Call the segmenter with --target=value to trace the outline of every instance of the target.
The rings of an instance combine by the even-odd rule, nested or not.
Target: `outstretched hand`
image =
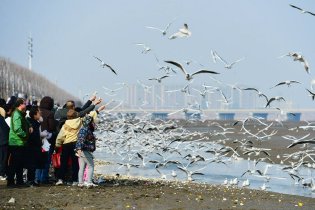
[[[99,107],[97,111],[99,112],[105,109],[105,105],[103,105]]]
[[[99,98],[97,99],[93,102],[95,106],[96,105],[97,105],[103,101],[101,100],[103,99]]]
[[[92,95],[90,99],[88,100],[93,101],[96,99],[96,95]]]

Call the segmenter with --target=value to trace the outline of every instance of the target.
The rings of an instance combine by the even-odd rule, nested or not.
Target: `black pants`
[[[1,146],[0,147],[0,176],[4,176],[6,175],[7,165],[8,150],[8,146],[7,145],[3,145]]]
[[[30,146],[26,146],[25,149],[24,154],[25,152],[25,168],[27,168],[27,181],[30,182],[34,182],[35,178],[35,170],[38,168],[40,168],[40,163],[42,160],[41,147]]]
[[[72,164],[72,182],[78,182],[78,173],[79,169],[78,158],[79,157],[75,156],[75,151],[74,151],[76,143],[77,142],[74,142],[72,143],[63,144],[62,146],[62,150],[60,159],[61,164],[58,178],[64,180],[65,180],[65,176],[67,171],[68,165],[68,161],[70,157]]]
[[[24,152],[25,149],[24,146],[9,146],[9,150],[8,148],[9,154],[8,159],[7,178],[7,185],[15,185],[14,178],[16,175],[16,184],[19,185],[23,184],[23,169],[25,157]]]

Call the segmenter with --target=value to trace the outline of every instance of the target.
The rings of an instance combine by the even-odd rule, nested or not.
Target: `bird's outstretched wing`
[[[156,78],[150,78],[147,80],[159,80]]]
[[[161,32],[163,32],[163,30],[159,28],[148,26],[145,28],[157,30]]]
[[[315,14],[311,12],[305,10],[294,5],[290,4],[289,3],[290,6],[301,11],[303,13],[307,13],[311,15],[315,16]]]
[[[259,97],[264,97],[266,100],[267,103],[269,101],[268,97],[264,94],[260,94]]]
[[[217,58],[226,65],[228,65],[228,63],[216,52],[214,52]]]
[[[187,74],[187,73],[181,64],[174,61],[164,61],[164,62],[174,65],[182,70],[182,71],[186,76]]]
[[[299,144],[307,144],[305,143],[315,144],[315,139],[309,139],[311,140],[306,140],[294,141],[289,145],[286,147],[289,148],[293,147]]]
[[[256,170],[257,173],[261,176],[263,176],[263,174],[260,170]]]
[[[274,96],[273,98],[270,98],[267,103],[265,107],[266,109],[269,105],[270,107],[271,102],[275,100]]]
[[[237,63],[245,59],[246,58],[243,58],[239,59],[231,63],[230,66],[232,66]]]
[[[302,63],[305,69],[308,74],[310,73],[309,70],[309,66],[308,62],[304,59],[304,63],[303,61]]]
[[[245,171],[241,176],[242,177],[247,173],[251,171],[249,170]]]
[[[241,90],[253,90],[257,92],[260,92],[255,88],[245,88]]]
[[[95,56],[93,56],[93,57],[102,63],[104,62],[99,58]]]
[[[117,75],[116,71],[109,65],[107,64],[104,65],[109,68],[113,73]]]
[[[315,93],[311,92],[310,90],[306,89],[309,93],[312,98],[313,101],[315,98]]]
[[[164,75],[166,76],[163,76],[159,79],[163,79],[169,77],[168,75]]]
[[[289,81],[292,83],[302,84],[301,83],[301,82],[293,80]]]
[[[192,74],[191,76],[198,74],[205,73],[216,74],[220,74],[220,73],[213,71],[202,69]]]
[[[188,173],[187,169],[184,168],[180,166],[177,166],[177,168],[178,168],[187,174],[188,174]]]
[[[174,21],[173,21],[169,23],[168,23],[164,30],[164,32],[166,32]]]
[[[192,175],[204,175],[204,173],[198,172],[193,172]]]
[[[137,151],[137,156],[141,159],[143,160],[143,156],[139,153]]]
[[[305,11],[304,10],[294,5],[290,4],[290,6],[301,11]]]
[[[285,82],[281,82],[279,83],[272,87],[272,88],[282,85],[287,84]]]
[[[216,63],[217,56],[216,55],[214,51],[212,50],[211,49],[211,54],[213,62]]]
[[[307,11],[305,12],[311,15],[315,16],[315,14],[311,12]]]

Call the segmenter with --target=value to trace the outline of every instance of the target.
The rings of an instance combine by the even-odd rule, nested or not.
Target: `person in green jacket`
[[[11,187],[24,185],[23,178],[23,168],[25,156],[24,155],[24,146],[26,143],[31,132],[33,132],[33,129],[28,122],[25,117],[26,103],[24,99],[18,98],[15,104],[15,109],[12,114],[10,126],[9,139],[9,156],[8,160],[7,183],[7,187]],[[14,178],[16,174],[16,184]]]

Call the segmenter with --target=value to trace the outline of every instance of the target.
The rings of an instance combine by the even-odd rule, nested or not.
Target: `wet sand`
[[[214,185],[208,185],[188,183],[177,183],[142,181],[132,180],[114,180],[107,179],[106,184],[90,189],[68,186],[58,186],[48,185],[37,187],[7,189],[2,181],[0,188],[0,209],[52,209],[56,210],[67,209],[159,209],[214,209],[219,210],[236,209],[241,210],[284,209],[288,210],[299,209],[306,209],[310,210],[315,209],[315,199],[297,196],[279,194],[262,191],[236,188]],[[16,200],[14,204],[7,203],[12,197]]]

